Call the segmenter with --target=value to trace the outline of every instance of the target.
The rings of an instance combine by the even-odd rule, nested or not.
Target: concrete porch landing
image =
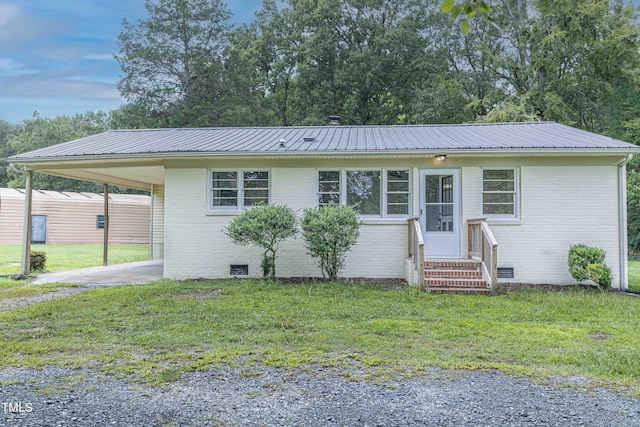
[[[155,259],[157,260],[141,261],[128,263],[71,270],[39,274],[32,282],[32,284],[40,284],[60,282],[90,285],[96,284],[105,286],[112,285],[144,284],[160,280],[162,279],[163,265],[163,259]]]

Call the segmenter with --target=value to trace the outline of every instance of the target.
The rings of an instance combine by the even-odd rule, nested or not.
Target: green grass
[[[0,314],[0,365],[19,365],[38,367],[46,365],[85,366],[89,364],[110,373],[152,383],[162,383],[174,380],[183,372],[217,366],[222,363],[243,368],[257,363],[281,367],[309,367],[316,363],[329,367],[340,367],[345,376],[385,378],[418,373],[433,365],[454,369],[499,369],[506,372],[544,378],[550,375],[581,375],[603,385],[627,387],[640,394],[640,302],[637,298],[601,292],[573,289],[562,292],[537,291],[511,292],[496,297],[428,294],[409,288],[386,290],[372,286],[335,283],[291,285],[249,280],[245,281],[163,282],[140,286],[95,289],[72,297],[46,302]]]
[[[640,260],[628,260],[628,279],[629,289],[640,290]]]
[[[103,265],[103,246],[99,244],[79,244],[77,245],[32,245],[32,251],[41,251],[46,253],[47,258],[46,271],[55,271]],[[149,258],[149,246],[145,244],[111,244],[109,248],[109,263],[113,264],[144,260]],[[11,274],[19,272],[21,257],[21,245],[0,245],[0,274]]]

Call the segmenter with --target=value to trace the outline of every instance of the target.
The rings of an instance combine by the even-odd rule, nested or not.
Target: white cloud
[[[88,60],[105,61],[110,61],[114,60],[114,58],[112,54],[86,54],[84,58]]]
[[[36,72],[27,68],[22,64],[12,59],[8,58],[0,58],[0,75],[5,77],[10,76],[20,76],[29,74],[33,74]]]

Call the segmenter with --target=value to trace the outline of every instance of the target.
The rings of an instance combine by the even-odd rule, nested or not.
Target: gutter
[[[625,159],[618,163],[618,200],[619,204],[618,208],[619,220],[618,218],[619,236],[619,252],[620,260],[619,264],[620,284],[620,291],[628,291],[628,258],[627,235],[627,206],[626,183],[626,166],[634,155],[629,153]]]
[[[24,157],[14,156],[6,159],[21,164],[29,164],[72,161],[93,161],[139,159],[220,158],[245,158],[249,157],[262,158],[327,158],[352,157],[356,158],[367,157],[375,157],[386,158],[393,156],[410,158],[415,157],[429,157],[441,154],[452,156],[475,156],[479,155],[506,156],[517,154],[530,155],[617,155],[640,151],[629,147],[611,148],[556,148],[551,147],[539,149],[532,148],[454,149],[438,149],[376,150],[358,150],[306,151],[212,151],[156,152],[117,154],[118,153],[67,156],[35,157]]]

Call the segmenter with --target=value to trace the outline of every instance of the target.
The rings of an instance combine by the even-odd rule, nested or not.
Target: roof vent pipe
[[[340,125],[340,116],[338,115],[330,115],[329,118],[329,125],[336,126],[336,125]]]

